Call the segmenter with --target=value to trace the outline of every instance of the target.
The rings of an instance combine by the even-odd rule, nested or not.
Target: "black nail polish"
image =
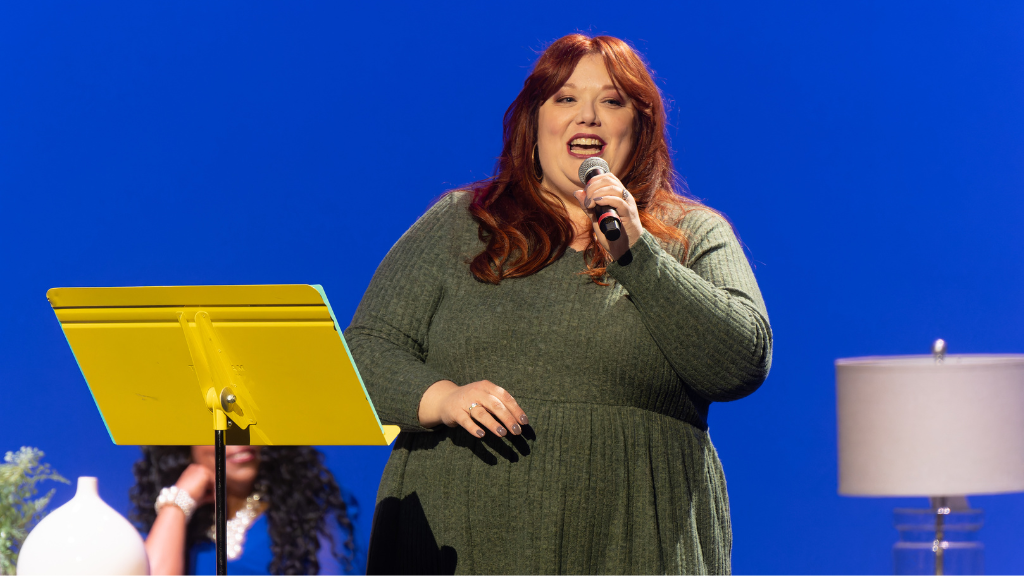
[[[485,434],[485,431],[481,429],[480,429],[476,431],[476,436],[480,437],[478,438],[483,438]]]
[[[513,433],[513,434],[517,435],[521,433],[521,429],[519,425],[517,424],[513,424],[511,428]]]
[[[527,425],[529,422],[527,417],[525,414],[520,416],[520,421],[523,425]]]
[[[507,433],[506,429],[503,427],[499,426],[497,430],[497,434],[502,437],[506,435]]]

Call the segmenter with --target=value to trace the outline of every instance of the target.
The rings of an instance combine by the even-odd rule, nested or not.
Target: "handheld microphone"
[[[608,241],[616,241],[621,235],[621,222],[616,211],[612,207],[598,205],[594,207],[598,220],[599,228]],[[593,177],[610,172],[609,165],[602,158],[592,157],[584,160],[579,169],[579,178],[585,187]]]

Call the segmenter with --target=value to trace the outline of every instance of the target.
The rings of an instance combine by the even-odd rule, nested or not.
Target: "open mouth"
[[[587,158],[600,155],[606,143],[602,139],[595,135],[591,134],[577,134],[566,144],[570,155],[580,158]]]

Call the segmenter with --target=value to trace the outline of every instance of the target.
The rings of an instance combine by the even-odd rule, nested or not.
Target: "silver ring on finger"
[[[622,198],[623,200],[627,200],[630,194],[627,189],[623,188],[622,194]]]
[[[474,403],[471,404],[468,409],[468,412],[471,416],[472,412],[472,409],[479,406],[479,404],[474,402]]]

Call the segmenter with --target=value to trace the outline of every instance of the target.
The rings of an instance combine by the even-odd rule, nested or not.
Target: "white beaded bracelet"
[[[181,490],[176,486],[162,488],[154,506],[157,513],[166,505],[176,505],[184,514],[187,523],[195,510],[196,504],[195,500],[185,490]]]

